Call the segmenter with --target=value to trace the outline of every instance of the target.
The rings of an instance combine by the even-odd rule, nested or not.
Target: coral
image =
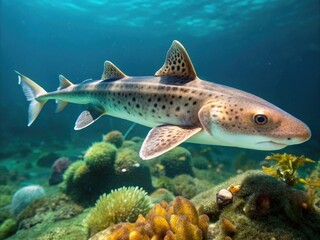
[[[150,172],[148,167],[145,163],[139,162],[140,159],[138,153],[130,148],[121,148],[117,149],[110,143],[103,142],[99,143],[96,143],[88,149],[84,157],[84,161],[77,161],[70,166],[66,171],[64,175],[64,182],[63,187],[65,192],[77,202],[85,206],[92,206],[103,193],[107,193],[116,188],[135,185],[143,188],[147,191],[153,191]]]
[[[54,195],[49,195],[42,199],[37,200],[28,207],[19,217],[19,230],[14,235],[10,237],[10,240],[32,239],[43,240],[69,240],[73,239],[82,240],[87,240],[87,233],[82,224],[83,220],[88,213],[88,209],[83,212],[82,206],[77,205],[66,196],[56,192]],[[21,217],[25,216],[25,218]]]
[[[28,229],[47,221],[54,221],[54,222],[72,218],[78,214],[82,213],[83,209],[80,205],[76,204],[72,201],[65,195],[60,193],[56,193],[58,194],[51,195],[37,200],[32,203],[23,211],[21,213],[18,217],[19,229]]]
[[[267,175],[260,171],[247,171],[209,190],[198,195],[192,199],[200,212],[208,215],[213,224],[209,230],[211,239],[275,239],[307,239],[311,238],[319,233],[320,225],[320,212],[315,206],[308,201],[308,193],[290,188],[283,182],[281,182],[272,177]],[[228,189],[233,195],[232,201],[223,206],[219,206],[214,196],[222,189]]]
[[[123,149],[119,149],[114,165],[114,168],[117,173],[122,173],[131,171],[133,168],[140,167],[141,161],[142,161],[137,152],[129,148],[121,148]]]
[[[150,197],[152,202],[155,203],[160,203],[161,201],[165,201],[170,203],[170,202],[174,200],[175,197],[173,193],[168,190],[164,188],[160,188],[151,193]]]
[[[212,187],[212,185],[208,182],[194,178],[188,175],[184,174],[177,176],[172,180],[173,184],[173,189],[168,189],[171,190],[175,195],[179,196],[183,196],[190,199],[191,198],[200,193]]]
[[[124,141],[122,147],[123,148],[129,148],[137,152],[139,152],[141,145],[131,140],[126,140],[128,141]]]
[[[103,141],[108,142],[115,145],[118,148],[120,148],[122,145],[124,141],[124,137],[120,131],[119,131],[113,130],[115,131],[112,131],[104,135],[103,136]]]
[[[63,181],[63,174],[67,168],[68,168],[71,163],[71,161],[66,157],[62,157],[60,158],[59,158],[53,163],[51,173],[49,179],[49,185],[54,185],[59,183]]]
[[[44,190],[41,186],[35,185],[30,185],[32,186],[27,186],[22,188],[15,192],[15,193],[12,199],[11,206],[11,213],[16,216],[22,211],[31,203],[35,200],[44,196],[45,195],[45,191]]]
[[[91,172],[88,167],[84,161],[79,160],[70,165],[70,167],[65,171],[64,176],[63,191],[67,194],[74,200],[79,203],[85,206],[88,206],[94,203],[99,196],[106,190],[103,184],[105,184],[104,180],[107,180],[107,177],[112,177],[106,170],[106,175],[103,175],[96,178],[96,174]]]
[[[48,152],[50,153],[44,153],[38,158],[36,162],[37,164],[37,166],[42,167],[51,167],[56,159],[58,159],[60,156],[53,152]]]
[[[135,223],[120,223],[94,236],[89,240],[98,240],[102,239],[109,240],[161,240],[159,239],[172,240],[188,239],[197,240],[207,240],[208,218],[205,214],[199,216],[193,204],[188,200],[182,197],[177,197],[171,205],[164,201],[158,204],[144,217],[140,214]]]
[[[68,168],[64,173],[63,178],[66,186],[68,187],[70,186],[71,188],[74,182],[74,177],[75,173],[80,166],[84,165],[84,162],[82,160],[78,160],[71,164]]]
[[[182,174],[182,175],[175,176],[173,179],[163,176],[154,180],[153,183],[155,187],[160,187],[165,188],[172,192],[173,192],[174,195],[178,196],[182,196],[187,198],[191,198],[203,191],[207,190],[213,186],[213,185],[208,182],[194,178],[186,174]]]
[[[236,173],[241,172],[248,170],[254,169],[258,167],[256,162],[252,159],[249,158],[246,152],[241,152],[233,159],[232,163],[232,167]]]
[[[297,171],[304,163],[309,162],[314,162],[314,161],[304,156],[297,157],[291,154],[283,153],[285,154],[275,154],[266,157],[266,160],[274,160],[278,162],[272,167],[263,167],[262,170],[267,174],[279,179],[284,182],[288,185],[290,186],[294,186],[298,184],[299,183],[320,187],[320,181],[314,182],[311,181],[307,179],[301,178],[298,176],[298,172]]]
[[[309,201],[313,202],[316,206],[320,208],[320,187],[316,188],[312,186],[307,185],[308,197]],[[310,182],[320,182],[320,161],[318,161],[315,168],[311,173],[309,177],[310,178]]]
[[[182,147],[177,147],[160,156],[154,160],[154,164],[159,163],[164,166],[166,176],[171,177],[173,177],[182,174],[188,174],[192,176],[193,175],[191,159],[191,155],[189,151],[186,149]]]
[[[91,236],[113,224],[126,221],[132,222],[136,220],[139,214],[145,214],[149,211],[152,206],[151,200],[147,194],[143,189],[136,187],[125,187],[115,190],[111,191],[109,195],[103,194],[96,203],[95,207],[89,214],[85,221],[85,224],[89,232],[90,237]]]
[[[3,222],[0,227],[0,239],[4,239],[14,234],[17,230],[17,224],[16,220],[10,218]]]
[[[192,158],[192,163],[195,168],[202,169],[208,169],[209,163],[208,159],[202,156],[197,156]]]
[[[0,197],[0,210],[3,206],[4,207],[9,204],[10,204],[11,200],[12,200],[12,196],[7,194],[1,194]]]
[[[97,173],[104,173],[108,170],[113,168],[113,166],[115,159],[117,150],[115,146],[113,144],[105,142],[97,142],[92,145],[86,152],[84,156],[84,160],[90,171]]]
[[[115,177],[113,178],[114,182],[112,185],[114,189],[115,188],[123,186],[129,186],[133,185],[141,187],[149,192],[154,190],[154,189],[151,183],[151,179],[150,170],[146,163],[142,161],[139,156],[138,152],[130,148],[120,148],[118,150],[116,159],[114,165]]]

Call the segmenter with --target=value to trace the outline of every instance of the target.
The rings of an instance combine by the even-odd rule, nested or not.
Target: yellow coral
[[[199,216],[193,204],[188,200],[182,197],[177,197],[171,205],[164,201],[158,204],[144,217],[140,215],[135,223],[121,223],[114,226],[113,225],[111,234],[107,232],[107,236],[90,238],[93,240],[95,239],[114,240],[183,240],[187,239],[198,240],[207,240],[207,232],[209,219],[207,215],[201,215]]]

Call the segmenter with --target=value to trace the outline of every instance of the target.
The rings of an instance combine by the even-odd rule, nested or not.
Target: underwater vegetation
[[[75,203],[66,195],[58,192],[56,192],[36,200],[29,205],[25,210],[21,212],[16,219],[18,231],[9,239],[16,240],[24,239],[59,240],[68,240],[70,239],[85,240],[87,236],[85,229],[81,223],[87,214],[82,206]]]
[[[104,194],[100,197],[96,203],[95,207],[90,212],[88,216],[85,220],[85,225],[88,230],[89,236],[92,236],[100,231],[105,229],[114,224],[122,222],[134,222],[140,214],[145,215],[152,207],[152,203],[149,196],[147,194],[143,189],[136,187],[123,187],[112,191],[108,195]]]
[[[120,148],[122,145],[124,141],[124,137],[120,131],[115,130],[113,131],[112,131],[104,135],[103,136],[103,141],[108,142],[112,144],[117,148]]]
[[[152,160],[154,162],[163,166],[163,168],[167,177],[174,177],[178,175],[184,174],[188,174],[192,176],[193,176],[192,164],[191,157],[191,153],[185,148],[178,146],[164,154]]]
[[[298,183],[307,184],[307,185],[320,187],[320,181],[310,181],[310,179],[306,179],[299,177],[298,173],[298,169],[305,163],[312,163],[316,162],[312,160],[302,155],[302,156],[298,157],[291,154],[283,153],[285,154],[275,154],[266,157],[266,160],[272,160],[277,161],[275,165],[271,167],[264,167],[262,168],[263,172],[276,178],[279,179],[284,182],[288,185],[290,186],[294,186],[298,184]]]
[[[170,191],[175,195],[178,196],[182,196],[189,199],[202,192],[209,189],[210,188],[214,185],[207,181],[196,178],[186,174],[182,174],[174,177],[175,178],[170,178],[165,176],[161,176],[158,178],[154,178],[153,183],[154,186],[158,188],[165,188]]]
[[[17,230],[17,223],[15,219],[9,218],[10,219],[6,219],[0,226],[0,239],[5,239],[10,236],[14,234]]]
[[[66,193],[79,203],[85,206],[90,206],[94,204],[101,194],[110,192],[113,189],[125,186],[138,186],[143,188],[150,193],[153,189],[149,167],[144,164],[132,147],[132,146],[137,144],[131,140],[129,144],[124,141],[121,133],[117,131],[113,131],[103,136],[103,141],[94,143],[86,151],[82,159],[71,164],[64,174],[63,188]],[[120,148],[115,147],[120,145]]]
[[[239,175],[228,180],[220,184],[209,190],[199,194],[191,200],[195,205],[200,213],[208,215],[211,223],[209,227],[208,234],[209,239],[249,239],[285,239],[289,240],[306,239],[313,239],[313,237],[319,235],[320,223],[320,211],[309,198],[311,196],[306,192],[288,187],[287,184],[257,170],[252,170]]]
[[[161,240],[159,239],[172,240],[188,239],[197,240],[207,240],[207,234],[208,224],[209,218],[205,215],[199,215],[193,204],[187,199],[182,197],[178,197],[170,204],[164,201],[156,205],[145,217],[140,214],[135,223],[120,223],[93,236],[90,240],[146,240]]]

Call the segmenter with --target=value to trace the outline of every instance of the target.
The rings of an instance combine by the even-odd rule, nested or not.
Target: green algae
[[[211,239],[224,239],[231,236],[233,240],[242,239],[285,239],[289,240],[304,239],[311,239],[319,233],[320,225],[320,210],[313,205],[308,204],[307,193],[289,187],[284,183],[279,181],[272,177],[267,175],[260,171],[248,171],[218,185],[211,189],[196,196],[192,199],[200,213],[208,214],[212,223],[209,231]],[[222,189],[226,189],[231,186],[235,186],[241,184],[240,190],[234,193],[232,202],[223,207],[219,206],[216,202],[216,194]],[[222,229],[226,227],[224,222],[231,222],[229,228],[233,228],[234,232],[232,234]]]

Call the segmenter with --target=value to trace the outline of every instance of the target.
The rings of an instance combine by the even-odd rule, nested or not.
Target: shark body
[[[308,140],[311,135],[309,128],[302,122],[274,105],[252,94],[233,88],[205,81],[198,78],[188,54],[183,46],[177,41],[173,41],[168,53],[164,64],[154,76],[132,77],[126,75],[110,62],[106,60],[104,71],[100,80],[92,81],[85,81],[79,84],[73,84],[63,76],[59,75],[60,83],[58,90],[48,93],[32,80],[17,72],[19,77],[19,81],[29,102],[29,127],[37,117],[46,101],[54,98],[57,103],[57,112],[61,111],[68,103],[85,104],[89,107],[79,115],[75,125],[76,130],[82,129],[88,126],[105,114],[135,122],[152,128],[144,141],[140,151],[140,158],[145,159],[152,159],[170,150],[185,141],[196,143],[215,145],[239,147],[260,150],[274,150],[281,149],[289,145],[298,144]]]

